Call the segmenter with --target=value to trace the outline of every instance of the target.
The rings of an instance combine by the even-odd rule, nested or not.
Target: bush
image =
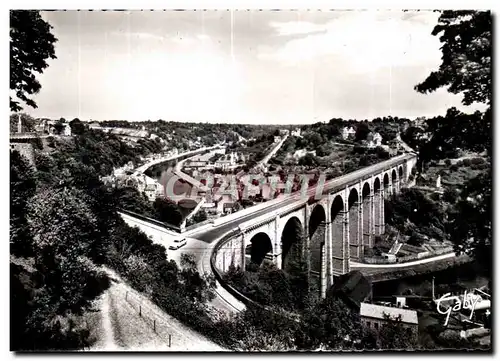
[[[446,159],[444,162],[446,166],[450,166],[451,164],[451,160],[450,159]]]
[[[467,167],[470,167],[472,163],[470,159],[464,159],[463,161],[463,165]]]
[[[470,159],[471,164],[478,165],[478,164],[482,164],[486,163],[486,160],[484,158],[480,157],[478,157]]]
[[[407,242],[409,245],[416,246],[418,247],[422,245],[424,241],[423,239],[417,232],[413,231],[410,237]]]
[[[452,166],[451,164],[450,171],[456,172],[457,170],[458,172],[459,166],[457,164],[453,164]]]

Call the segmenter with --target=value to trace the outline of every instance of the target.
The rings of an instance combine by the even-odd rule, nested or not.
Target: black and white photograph
[[[9,33],[10,200],[9,247],[9,341],[11,353],[70,352],[110,352],[215,353],[296,352],[340,354],[394,352],[492,352],[492,292],[493,286],[492,169],[493,147],[492,103],[493,11],[486,9],[265,9],[121,9],[51,10],[15,8],[8,9]]]

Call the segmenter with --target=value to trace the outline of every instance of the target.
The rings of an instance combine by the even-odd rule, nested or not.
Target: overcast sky
[[[44,74],[39,77],[42,89],[35,99],[40,107],[36,110],[26,109],[34,116],[57,117],[104,120],[108,119],[198,121],[250,123],[308,123],[327,120],[334,117],[365,119],[388,115],[403,117],[431,116],[444,113],[452,105],[464,109],[460,104],[460,97],[449,94],[444,89],[431,94],[419,94],[412,88],[440,65],[439,39],[430,35],[439,15],[431,12],[319,11],[241,11],[209,11],[49,12],[43,14],[59,40],[56,44],[57,59],[51,60]]]

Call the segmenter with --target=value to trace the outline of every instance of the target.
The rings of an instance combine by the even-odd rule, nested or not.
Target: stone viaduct
[[[333,180],[333,185],[319,199],[306,197],[284,207],[239,225],[239,232],[221,247],[216,256],[216,265],[221,271],[226,271],[230,265],[243,268],[250,262],[260,265],[265,261],[273,262],[278,268],[286,268],[292,248],[299,242],[308,264],[311,276],[317,278],[322,297],[333,283],[335,277],[350,271],[349,260],[359,261],[363,259],[365,249],[373,247],[375,236],[385,233],[385,221],[384,199],[393,194],[397,194],[408,182],[411,173],[416,164],[416,154],[405,154],[359,170]]]

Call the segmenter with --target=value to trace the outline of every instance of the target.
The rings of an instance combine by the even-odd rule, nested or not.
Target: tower
[[[18,120],[17,133],[22,133],[22,125],[21,114],[18,114]]]

